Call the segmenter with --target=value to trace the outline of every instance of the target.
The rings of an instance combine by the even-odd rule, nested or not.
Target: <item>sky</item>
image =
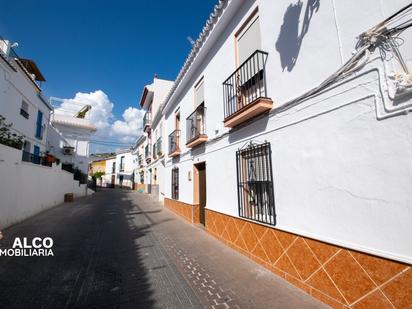
[[[86,1],[21,0],[17,1],[0,1],[0,36],[20,45],[14,49],[20,57],[34,60],[47,80],[42,86],[45,96],[64,99],[52,101],[64,113],[83,104],[92,104],[90,120],[99,129],[92,140],[115,141],[122,144],[111,147],[93,144],[92,152],[113,151],[133,142],[141,132],[143,112],[139,110],[139,100],[144,85],[151,83],[155,73],[161,78],[171,80],[175,79],[191,48],[187,39],[190,35],[195,41],[218,0],[193,1],[188,0],[128,1],[122,0],[104,1],[90,0]]]

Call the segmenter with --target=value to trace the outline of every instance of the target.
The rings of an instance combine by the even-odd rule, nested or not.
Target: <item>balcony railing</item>
[[[157,159],[158,155],[157,157],[156,144],[155,142],[152,147],[152,149],[153,159]]]
[[[68,164],[62,163],[61,169],[71,173],[75,173],[74,172],[73,164]]]
[[[139,154],[138,159],[138,163],[141,168],[143,165],[143,155]]]
[[[206,141],[207,139],[206,131],[205,118],[206,109],[202,103],[196,109],[190,116],[186,118],[186,137],[187,139],[186,146],[190,148],[195,146]]]
[[[272,107],[272,101],[267,98],[266,77],[265,66],[268,55],[268,53],[258,50],[256,50],[250,57],[243,62],[240,66],[227,80],[223,82],[224,108],[225,126],[232,127],[263,112]],[[260,103],[265,103],[261,106],[254,106]],[[248,114],[241,114],[248,109]],[[240,119],[231,119],[239,116]]]
[[[143,131],[146,131],[149,127],[150,129],[151,123],[151,114],[150,112],[146,112],[143,119]]]
[[[151,149],[151,145],[149,144],[145,146],[145,158],[147,162],[151,162],[150,161],[152,158]]]
[[[179,155],[180,153],[180,130],[174,130],[169,136],[169,156],[173,157]]]
[[[22,161],[27,162],[31,162],[31,163],[40,165],[42,161],[42,157],[38,155],[33,154],[29,152],[23,151],[22,157]]]
[[[159,137],[156,142],[155,144],[156,146],[156,155],[160,157],[163,155],[162,139],[163,138]]]

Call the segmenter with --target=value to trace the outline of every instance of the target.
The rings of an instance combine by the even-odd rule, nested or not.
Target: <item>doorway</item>
[[[112,175],[111,178],[111,187],[114,188],[115,186],[115,175]]]
[[[194,165],[194,204],[199,204],[199,222],[203,225],[205,225],[205,218],[206,196],[206,164],[207,163],[204,162],[197,164]]]

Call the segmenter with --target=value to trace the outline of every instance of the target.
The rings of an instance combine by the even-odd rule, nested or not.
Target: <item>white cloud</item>
[[[71,99],[64,99],[61,103],[59,107],[55,109],[56,114],[74,115],[85,105],[92,105],[91,111],[86,116],[90,123],[96,126],[97,131],[94,137],[96,139],[103,139],[106,141],[114,141],[133,144],[137,137],[142,134],[142,124],[144,113],[143,111],[133,107],[129,107],[122,113],[122,119],[115,119],[113,112],[114,103],[112,103],[106,94],[101,90],[97,90],[89,93],[78,93]]]
[[[111,130],[113,135],[117,136],[124,142],[130,142],[135,141],[138,136],[142,133],[142,125],[144,113],[143,111],[133,107],[129,107],[122,113],[123,120],[116,120],[112,125]]]

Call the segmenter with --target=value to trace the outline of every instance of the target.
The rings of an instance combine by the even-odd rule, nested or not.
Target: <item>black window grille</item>
[[[238,196],[239,216],[241,217],[272,225],[276,225],[272,167],[270,143],[266,142],[262,144],[256,144],[250,143],[246,148],[238,150],[236,154],[237,162]]]
[[[171,184],[172,188],[171,187],[172,194],[172,198],[176,200],[180,199],[179,198],[179,169],[176,167],[175,166],[172,170],[172,180]]]

